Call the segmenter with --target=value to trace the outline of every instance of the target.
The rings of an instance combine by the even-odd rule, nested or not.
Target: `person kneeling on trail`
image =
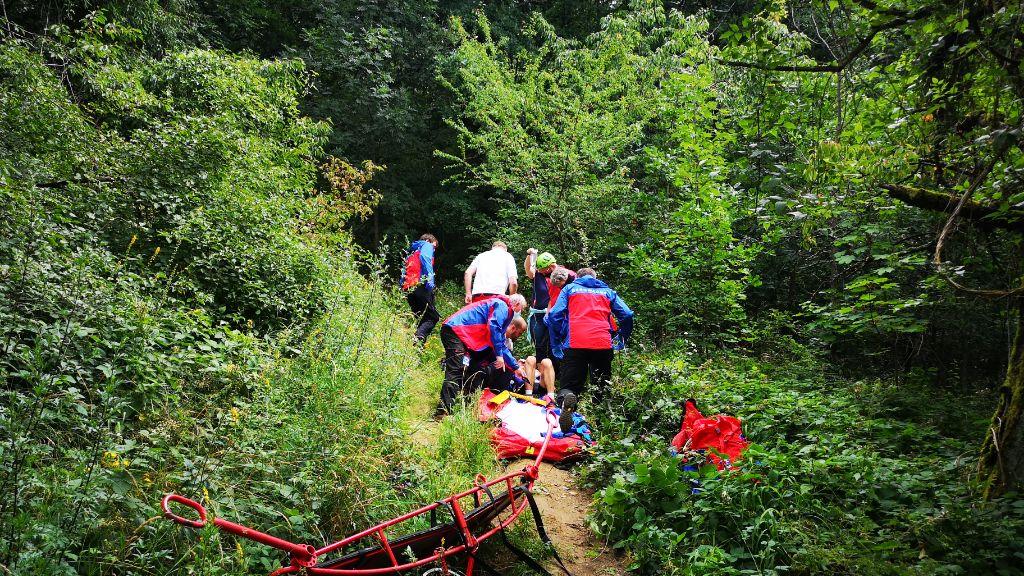
[[[525,383],[524,375],[525,365],[522,359],[518,360],[519,365],[518,369],[513,369],[507,364],[502,368],[498,368],[494,365],[497,358],[489,348],[475,365],[471,365],[467,372],[464,389],[466,393],[474,391],[482,386],[497,391],[509,390],[518,391]],[[522,336],[527,331],[527,321],[520,316],[515,316],[505,332],[507,347],[513,352],[513,342]]]
[[[436,284],[434,270],[434,256],[439,240],[427,232],[409,246],[402,272],[401,287],[405,293],[411,310],[417,317],[416,339],[422,346],[440,318],[435,306],[435,292]]]
[[[623,350],[633,328],[633,313],[614,290],[598,279],[593,269],[585,268],[578,272],[579,278],[564,288],[547,316],[553,355],[561,360],[561,382],[556,401],[561,410],[560,424],[564,430],[572,424],[572,414],[585,387],[588,376],[594,389],[594,401],[600,403],[610,380],[613,350]],[[617,330],[613,319],[618,322]]]
[[[489,365],[484,367],[484,385],[496,393],[507,390],[508,391],[527,396],[535,396],[546,402],[554,402],[555,380],[553,367],[550,359],[545,359],[538,365],[535,355],[519,359],[520,369],[515,371],[511,371],[507,369],[500,371]]]
[[[520,366],[506,343],[506,333],[515,315],[525,309],[526,303],[524,296],[514,294],[510,296],[499,295],[468,304],[444,321],[439,335],[445,350],[444,365],[444,381],[442,385],[439,404],[435,412],[436,418],[449,414],[458,395],[466,391],[467,376],[476,372],[475,367],[491,355],[495,358],[493,364],[494,368],[517,370]]]

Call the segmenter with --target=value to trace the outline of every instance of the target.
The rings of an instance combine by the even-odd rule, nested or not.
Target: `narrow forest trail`
[[[535,486],[536,499],[540,508],[547,532],[554,543],[567,567],[576,576],[600,575],[605,576],[622,576],[626,574],[626,558],[615,555],[610,546],[599,540],[587,526],[586,515],[593,495],[577,487],[574,474],[570,471],[557,468],[544,462],[540,470],[540,476]],[[561,573],[553,561],[547,561],[548,569],[554,574]]]
[[[586,519],[593,494],[577,486],[576,475],[570,470],[564,470],[542,462],[539,477],[534,490],[546,530],[570,572],[575,576],[623,576],[627,574],[627,558],[616,554],[589,529]],[[423,450],[432,450],[440,434],[442,424],[430,419],[436,405],[437,386],[427,390],[419,390],[412,394],[407,413],[412,442]],[[439,384],[442,376],[434,360],[425,360],[418,369],[436,372],[436,380]],[[563,574],[552,557],[541,560],[552,574]],[[524,460],[507,462],[506,469],[511,471],[526,465]],[[529,531],[533,531],[533,520],[527,512],[519,521],[530,524]]]

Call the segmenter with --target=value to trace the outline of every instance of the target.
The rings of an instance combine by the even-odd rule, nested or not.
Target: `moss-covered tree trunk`
[[[1017,306],[1018,315],[1016,333],[1010,354],[1006,377],[1000,393],[999,403],[990,425],[989,430],[982,448],[979,468],[980,478],[986,482],[986,497],[996,497],[1008,491],[1024,487],[1024,423],[1022,419],[1024,407],[1024,303],[1018,301]]]

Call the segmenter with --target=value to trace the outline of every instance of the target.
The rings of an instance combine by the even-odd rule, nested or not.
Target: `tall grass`
[[[318,546],[470,486],[476,473],[493,474],[497,464],[485,432],[468,409],[439,424],[424,424],[424,398],[432,410],[441,378],[440,365],[429,354],[422,356],[411,336],[410,319],[397,314],[402,302],[378,284],[348,275],[333,296],[336,307],[316,325],[293,359],[278,357],[248,401],[234,403],[224,451],[215,451],[217,482],[206,481],[210,498],[219,502],[218,513]],[[231,574],[273,567],[280,554],[243,542],[234,548],[218,547],[210,562]],[[210,552],[201,539],[177,553],[194,557],[199,565]],[[423,528],[422,523],[409,523],[401,532]],[[178,487],[188,492],[197,488],[194,483]],[[220,535],[209,536],[220,543]]]

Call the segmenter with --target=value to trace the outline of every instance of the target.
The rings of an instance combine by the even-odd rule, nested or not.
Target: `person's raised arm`
[[[526,257],[523,264],[524,272],[527,278],[532,280],[535,276],[536,270],[535,265],[537,254],[537,248],[529,248],[527,251]]]

